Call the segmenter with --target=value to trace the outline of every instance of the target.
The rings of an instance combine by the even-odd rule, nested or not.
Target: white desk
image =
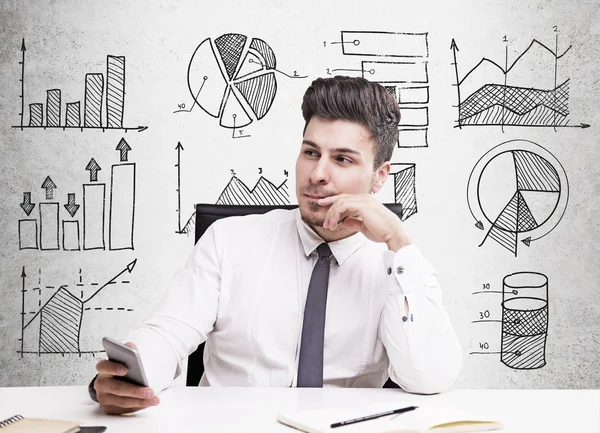
[[[0,388],[0,416],[19,414],[32,417],[46,417],[78,420],[88,425],[104,425],[108,427],[107,433],[130,432],[274,432],[293,433],[297,431],[276,423],[277,411],[294,408],[338,407],[348,404],[361,404],[377,400],[405,402],[431,400],[463,404],[468,407],[481,406],[499,414],[499,418],[505,425],[505,433],[548,433],[600,433],[600,390],[455,390],[433,396],[419,396],[392,389],[329,389],[267,388],[172,388],[162,393],[160,405],[129,416],[109,416],[102,413],[97,404],[89,399],[86,387],[31,387],[27,388]]]

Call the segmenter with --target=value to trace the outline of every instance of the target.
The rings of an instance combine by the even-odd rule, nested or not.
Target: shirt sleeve
[[[208,333],[212,331],[216,319],[220,285],[220,264],[214,223],[207,230],[195,246],[183,268],[178,270],[172,280],[166,293],[151,316],[126,336],[125,341],[131,341],[137,346],[150,387],[156,392],[166,389],[181,372],[181,364],[200,344],[206,341]]]
[[[437,278],[437,273],[431,264],[423,258],[417,245],[408,245],[395,253],[389,250],[384,252],[384,288],[387,292],[386,303],[379,322],[379,335],[384,345],[390,362],[389,371],[390,378],[406,391],[416,393],[430,394],[444,391],[454,383],[462,366],[462,350],[447,313],[442,304],[441,288]],[[405,308],[405,298],[408,303],[408,312]]]

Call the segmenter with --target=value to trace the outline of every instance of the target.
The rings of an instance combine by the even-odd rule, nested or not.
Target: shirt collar
[[[349,257],[364,243],[366,239],[362,233],[358,232],[357,233],[341,240],[330,242],[328,244],[337,263],[341,266],[345,260]],[[299,207],[296,210],[296,220],[298,233],[303,247],[304,252],[307,258],[321,243],[325,242],[307,223],[302,220]]]

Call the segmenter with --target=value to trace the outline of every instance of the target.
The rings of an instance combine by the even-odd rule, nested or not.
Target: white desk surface
[[[16,414],[32,417],[45,417],[78,420],[84,425],[103,425],[108,427],[106,433],[135,432],[281,432],[293,433],[298,431],[279,424],[275,420],[276,414],[281,410],[327,407],[331,408],[377,401],[398,401],[400,407],[403,403],[432,401],[451,403],[473,408],[482,407],[488,412],[497,413],[500,421],[504,423],[506,433],[579,433],[600,433],[600,390],[452,390],[438,395],[428,396],[415,395],[392,389],[342,389],[336,388],[314,389],[282,388],[232,388],[178,387],[167,390],[160,394],[161,402],[158,406],[147,409],[130,416],[108,416],[101,411],[98,405],[89,399],[86,386],[72,387],[28,387],[0,388],[0,417],[4,418]]]

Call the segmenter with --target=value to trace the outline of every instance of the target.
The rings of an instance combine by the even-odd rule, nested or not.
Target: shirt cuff
[[[392,285],[389,291],[396,292],[406,295],[414,292],[424,285],[424,277],[423,273],[424,269],[423,263],[424,259],[418,246],[414,244],[410,244],[395,252],[388,250],[384,252],[384,268],[388,279]]]
[[[136,345],[150,387],[157,393],[169,387],[175,378],[182,372],[176,354],[164,338],[150,327],[142,325],[128,334],[124,342],[130,341]]]

